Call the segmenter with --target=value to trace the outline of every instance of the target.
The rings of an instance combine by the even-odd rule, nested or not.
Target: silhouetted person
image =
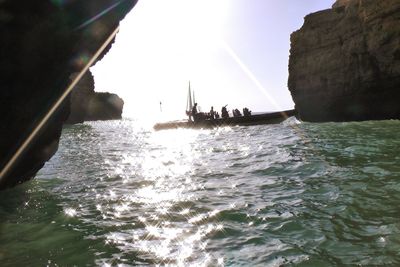
[[[222,106],[221,113],[222,118],[229,118],[229,114],[226,108],[227,105],[223,107]]]
[[[220,117],[220,116],[218,112],[215,112],[215,119],[219,119]]]
[[[243,109],[243,115],[246,116],[250,116],[251,115],[251,111],[246,107],[244,108]]]
[[[242,116],[242,115],[238,109],[234,109],[232,112],[234,117],[238,117]]]
[[[198,114],[197,108],[197,104],[196,102],[192,108],[192,112],[191,115],[193,116],[193,120],[196,121],[197,121],[197,116],[198,118],[197,114]]]
[[[209,116],[212,121],[215,117],[215,111],[213,109],[213,105],[210,110],[209,115]]]
[[[196,102],[192,108],[192,115],[196,115],[197,113],[197,104]]]

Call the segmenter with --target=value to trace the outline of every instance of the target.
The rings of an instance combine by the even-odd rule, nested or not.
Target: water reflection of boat
[[[209,118],[197,120],[192,120],[192,116],[191,111],[193,107],[194,102],[194,94],[192,95],[189,82],[189,89],[186,112],[190,119],[186,120],[181,120],[159,123],[155,124],[154,127],[155,130],[161,130],[183,128],[210,128],[224,126],[249,126],[253,125],[274,124],[280,123],[290,117],[296,114],[295,110],[288,110],[276,112],[262,113],[251,115],[233,117],[223,118]]]

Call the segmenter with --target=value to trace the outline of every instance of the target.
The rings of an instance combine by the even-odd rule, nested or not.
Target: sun
[[[139,1],[137,5],[122,23],[113,48],[102,61],[92,68],[96,82],[96,91],[112,91],[117,93],[125,100],[124,115],[130,117],[142,116],[146,113],[146,118],[153,117],[156,121],[162,111],[164,117],[180,119],[184,114],[188,81],[197,79],[209,68],[221,34],[225,20],[229,12],[229,0],[147,0]]]

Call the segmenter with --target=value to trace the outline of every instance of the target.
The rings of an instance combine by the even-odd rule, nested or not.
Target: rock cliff
[[[122,99],[115,94],[105,93],[99,93],[94,91],[94,79],[92,74],[88,71],[74,88],[71,94],[71,109],[70,114],[66,122],[68,124],[81,123],[85,121],[104,120],[121,119],[124,103]],[[75,78],[77,74],[72,74],[71,79]]]
[[[137,0],[78,0],[72,1],[40,0],[30,1],[0,0],[0,33],[1,37],[0,48],[0,112],[1,116],[0,133],[0,169],[1,171],[26,138],[33,130],[52,104],[62,93],[69,83],[69,78],[72,73],[80,71],[88,60],[118,26],[119,22],[136,4]],[[6,188],[30,179],[57,150],[63,122],[67,119],[69,112],[69,98],[51,118],[50,121],[7,174],[0,178],[0,189]]]
[[[300,119],[307,121],[347,121],[393,119],[400,119],[400,0],[338,0],[330,9],[311,14],[305,17],[304,24],[301,29],[293,33],[291,37],[291,47],[289,63],[289,75],[288,86],[296,106]]]

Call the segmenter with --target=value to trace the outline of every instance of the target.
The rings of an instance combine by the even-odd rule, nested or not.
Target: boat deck
[[[247,116],[234,117],[214,119],[210,119],[194,122],[186,120],[178,121],[174,121],[162,123],[158,123],[154,125],[154,130],[162,130],[182,128],[209,128],[225,126],[249,126],[253,125],[274,124],[280,123],[290,117],[296,114],[296,110],[286,110],[284,111],[258,114]]]

